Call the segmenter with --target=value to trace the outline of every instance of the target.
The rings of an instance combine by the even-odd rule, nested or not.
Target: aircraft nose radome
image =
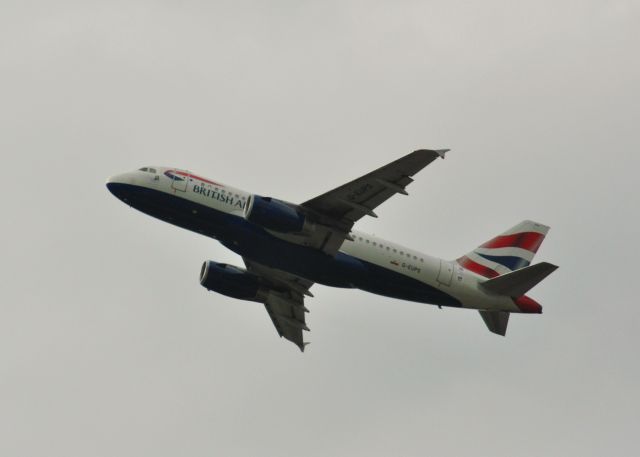
[[[106,186],[110,193],[117,197],[118,196],[116,190],[117,184],[109,181],[107,181],[106,184]]]
[[[117,198],[124,201],[127,201],[127,184],[129,184],[130,180],[126,174],[121,174],[109,177],[106,182],[106,186],[109,191]]]
[[[121,182],[118,178],[119,174],[114,176],[110,176],[106,181],[106,186],[111,193],[117,196],[116,191],[116,189]]]
[[[122,175],[114,175],[109,177],[108,177],[106,181],[106,184],[108,188],[113,187],[109,185],[121,182],[121,180],[117,179]]]
[[[120,190],[121,184],[114,181],[110,179],[107,180],[106,185],[106,186],[110,193],[112,193],[116,198],[121,199],[122,199]]]

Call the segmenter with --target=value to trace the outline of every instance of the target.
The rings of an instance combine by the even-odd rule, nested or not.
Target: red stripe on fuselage
[[[224,187],[222,184],[212,181],[209,180],[196,175],[180,171],[174,171],[176,174],[187,177],[207,183],[215,185],[222,187]]]
[[[490,278],[494,277],[499,276],[499,273],[494,270],[490,268],[477,263],[465,256],[464,256],[456,260],[460,265],[466,269],[485,277]]]
[[[480,247],[485,248],[493,248],[516,247],[521,248],[536,253],[544,239],[545,235],[535,232],[524,232],[510,235],[499,236],[487,242]]]

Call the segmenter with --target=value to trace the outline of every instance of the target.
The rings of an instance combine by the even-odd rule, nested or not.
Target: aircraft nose
[[[122,173],[115,175],[111,176],[107,179],[106,184],[108,188],[112,187],[115,185],[121,184],[125,185],[127,184],[131,185],[132,184],[136,184],[136,173]]]
[[[109,191],[116,197],[121,200],[126,202],[127,198],[126,193],[127,185],[131,183],[131,180],[127,174],[120,174],[109,177],[106,182],[106,186]]]
[[[122,184],[124,182],[121,178],[122,175],[114,175],[107,178],[106,182],[106,186],[110,192],[114,193],[114,191],[118,186],[118,184]]]

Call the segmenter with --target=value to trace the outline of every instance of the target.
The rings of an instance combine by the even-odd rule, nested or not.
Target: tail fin
[[[520,223],[498,236],[488,241],[456,261],[466,269],[485,277],[492,278],[529,266],[549,230],[549,227],[529,220]]]

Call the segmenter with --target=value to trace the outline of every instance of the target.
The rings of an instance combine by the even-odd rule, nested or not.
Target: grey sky
[[[0,152],[4,161],[0,325],[0,455],[13,456],[384,456],[636,456],[639,398],[638,232],[640,200],[637,183],[640,104],[640,4],[636,1],[422,1],[408,2],[22,1],[0,2]],[[420,172],[407,197],[394,198],[356,227],[439,256],[453,258],[527,217],[553,227],[537,257],[562,267],[531,294],[545,306],[543,316],[514,316],[506,340],[489,333],[477,313],[397,301],[360,292],[315,286],[308,304],[311,348],[304,354],[278,337],[262,306],[207,293],[197,282],[201,262],[207,258],[241,265],[241,260],[213,241],[156,221],[122,205],[103,187],[106,176],[150,164],[180,166],[245,189],[301,202],[420,147],[451,147],[449,156]]]

